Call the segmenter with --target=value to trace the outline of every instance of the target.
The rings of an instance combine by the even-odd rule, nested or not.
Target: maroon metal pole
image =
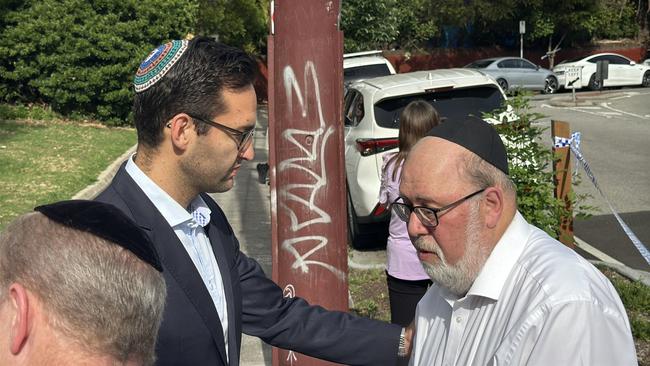
[[[341,119],[342,87],[342,33],[338,28],[340,1],[312,0],[276,0],[271,2],[271,34],[268,41],[270,169],[273,251],[273,278],[284,290],[285,296],[299,296],[331,310],[348,311],[347,252],[343,127]],[[273,365],[332,365],[330,363],[285,350],[273,349]]]

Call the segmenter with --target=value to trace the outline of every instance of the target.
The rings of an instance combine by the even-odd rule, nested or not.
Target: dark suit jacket
[[[228,308],[228,322],[229,362],[226,361],[223,333],[218,314],[197,270],[175,233],[152,203],[125,170],[124,163],[108,188],[98,196],[97,200],[113,204],[126,213],[148,233],[156,247],[162,264],[168,292],[166,305],[156,347],[157,365],[238,365],[242,332],[255,336],[272,345],[331,361],[353,365],[395,365],[400,327],[339,312],[328,311],[318,306],[310,306],[301,298],[285,299],[281,289],[265,275],[257,262],[239,251],[239,244],[222,210],[207,194],[201,195],[212,211],[211,220],[207,232],[223,279]]]

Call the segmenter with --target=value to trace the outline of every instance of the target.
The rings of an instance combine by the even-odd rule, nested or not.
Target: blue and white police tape
[[[650,264],[650,252],[623,220],[614,208],[601,189],[598,184],[595,176],[591,170],[586,160],[580,150],[580,140],[581,136],[580,132],[576,132],[571,135],[571,138],[555,137],[554,147],[557,148],[569,147],[583,167],[587,175],[595,187],[607,204],[617,220],[619,224],[647,263]]]

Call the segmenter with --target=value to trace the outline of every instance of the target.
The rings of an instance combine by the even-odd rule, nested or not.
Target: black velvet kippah
[[[52,220],[63,225],[92,234],[116,244],[128,250],[160,272],[163,271],[156,251],[151,241],[144,231],[121,211],[113,205],[96,201],[80,200],[69,200],[36,207],[35,210],[43,214]]]
[[[462,119],[450,119],[433,128],[427,135],[444,139],[459,145],[474,153],[490,164],[502,171],[507,175],[509,174],[507,156],[506,151],[501,138],[492,125],[479,118],[470,116]]]

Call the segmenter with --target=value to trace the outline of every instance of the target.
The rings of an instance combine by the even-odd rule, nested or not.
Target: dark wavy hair
[[[256,61],[243,50],[220,43],[209,37],[196,37],[190,41],[186,52],[164,77],[148,89],[135,95],[133,110],[138,139],[138,143],[151,148],[156,147],[162,140],[162,132],[165,125],[172,117],[180,113],[188,113],[200,118],[211,119],[225,111],[226,107],[222,98],[222,90],[238,91],[252,86],[258,72]],[[201,123],[196,125],[197,134],[205,134],[210,126]]]

